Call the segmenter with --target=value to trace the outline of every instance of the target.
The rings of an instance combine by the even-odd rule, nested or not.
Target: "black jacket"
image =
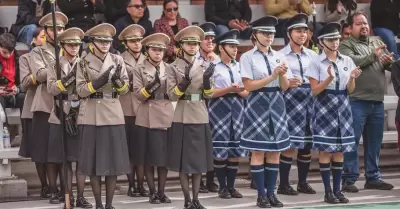
[[[400,97],[400,61],[398,61],[393,64],[392,63],[391,70],[391,79],[393,84],[394,90],[397,96]],[[400,121],[400,102],[398,102],[395,119],[396,121]]]
[[[130,1],[131,0],[104,0],[105,7],[107,8],[104,14],[105,14],[105,16],[107,23],[113,24],[120,18],[126,15],[128,15],[127,8],[127,6]],[[148,8],[146,8],[144,14],[144,19],[149,19],[149,12]]]
[[[252,12],[248,0],[205,0],[205,7],[204,5],[205,13],[205,17],[206,21],[215,23],[217,25],[228,25],[229,21],[233,19],[245,20],[250,23],[252,16]]]
[[[97,0],[95,5],[89,0],[58,0],[58,5],[60,9],[69,19],[68,25],[67,26],[68,28],[73,27],[77,27],[85,31],[86,31],[96,25],[94,14],[97,13],[105,13],[105,6],[102,0]]]
[[[400,20],[399,16],[400,10],[400,0],[372,0],[370,7],[372,28],[383,27],[383,28],[387,28],[391,30],[397,35],[400,31]]]
[[[36,7],[37,3],[36,3],[31,0],[18,0],[18,9],[16,21],[11,27],[10,32],[16,37],[21,29],[26,25],[33,24],[38,24],[38,20],[36,17]],[[45,15],[51,12],[51,6],[49,1],[48,0],[44,0],[43,7],[43,15]]]

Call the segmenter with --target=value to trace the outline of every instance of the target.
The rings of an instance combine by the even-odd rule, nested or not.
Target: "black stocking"
[[[90,181],[92,189],[92,190],[95,200],[96,204],[96,208],[98,207],[102,207],[101,192],[101,177],[99,176],[92,176],[90,177]]]
[[[67,181],[68,187],[68,192],[70,197],[73,197],[72,186],[72,164],[71,162],[67,162],[67,175],[68,183]],[[60,184],[63,185],[63,183],[64,182],[60,181]]]
[[[112,203],[114,195],[115,188],[116,186],[117,176],[107,176],[105,177],[106,187],[106,207],[108,207],[112,206]]]
[[[58,164],[50,163],[48,163],[47,166],[47,173],[49,184],[49,192],[52,193],[56,193],[57,191],[57,182],[58,168]]]
[[[206,174],[206,185],[212,185],[210,184],[214,183],[214,170],[210,171],[209,170]]]
[[[193,200],[198,200],[198,195],[200,187],[201,176],[201,172],[200,174],[192,174],[192,188]]]
[[[144,176],[144,165],[139,165],[135,167],[137,179],[137,186],[140,187],[138,186],[143,186]]]
[[[158,183],[158,193],[160,194],[164,194],[164,191],[166,183],[168,171],[166,167],[157,167]]]
[[[38,176],[41,183],[41,186],[42,188],[48,186],[47,179],[46,168],[46,164],[44,163],[35,163]]]
[[[64,178],[65,176],[63,172],[63,168],[62,164],[58,164],[57,167],[59,178],[60,187],[61,191],[61,194],[65,194],[65,189]]]
[[[78,163],[76,163],[76,172],[75,170],[76,174],[77,188],[77,197],[80,198],[78,197],[83,197],[84,190],[86,177],[87,176],[78,174],[77,169],[78,171]]]
[[[189,174],[183,173],[179,173],[179,175],[181,186],[184,196],[185,200],[190,200],[189,183]]]
[[[150,194],[154,194],[156,193],[155,188],[154,171],[154,166],[145,165],[144,167],[145,169],[145,173],[146,179],[150,192]]]

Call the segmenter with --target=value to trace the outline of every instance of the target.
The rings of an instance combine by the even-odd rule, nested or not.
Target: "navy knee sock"
[[[237,162],[229,162],[228,160],[227,165],[227,188],[229,189],[234,188],[234,185],[236,176],[238,169],[239,163]]]
[[[299,184],[301,183],[305,183],[307,182],[307,178],[311,162],[311,156],[306,156],[298,155],[297,157],[298,175]]]
[[[262,165],[251,165],[251,169],[252,177],[257,187],[258,195],[259,196],[264,196],[266,195],[265,191],[264,182],[265,175],[264,177],[264,166]]]
[[[319,163],[320,167],[320,172],[323,182],[325,189],[325,193],[331,192],[332,191],[330,181],[330,163]]]
[[[340,191],[341,181],[343,166],[343,162],[332,162],[332,168],[331,166],[332,171],[333,181],[333,192],[336,193]]]
[[[271,196],[274,195],[274,191],[277,180],[278,173],[279,169],[279,164],[266,163],[265,166],[265,176],[267,191],[267,196]]]
[[[283,186],[288,186],[289,184],[289,175],[291,168],[293,158],[289,157],[287,157],[281,154],[280,157],[279,171],[280,179],[280,185]]]
[[[225,188],[226,188],[226,182],[227,172],[226,161],[224,160],[225,161],[214,160],[214,168],[219,184],[219,189],[221,190]]]

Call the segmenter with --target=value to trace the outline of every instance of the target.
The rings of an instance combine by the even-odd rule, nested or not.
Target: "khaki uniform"
[[[140,101],[135,97],[133,92],[128,92],[127,94],[123,95],[120,96],[120,100],[121,104],[124,114],[124,116],[136,116],[137,109],[140,103]],[[129,86],[133,86],[134,72],[134,67],[138,65],[138,64],[142,64],[146,58],[146,56],[142,54],[141,53],[137,61],[135,59],[131,53],[127,51],[126,51],[120,56],[122,57],[124,61],[126,66],[126,70],[129,78]]]
[[[23,55],[22,55],[19,60],[20,74],[21,87],[24,92],[26,92],[24,102],[23,108],[22,109],[21,118],[27,118],[32,119],[33,115],[32,111],[31,113],[31,108],[33,100],[35,95],[36,89],[37,88],[36,81],[33,75],[32,74],[30,64],[30,59],[31,53],[27,53]]]
[[[68,94],[68,100],[64,100],[64,111],[67,115],[69,113],[71,106],[71,100],[79,100],[78,96],[76,92],[76,86],[72,85],[67,88],[67,92],[62,92],[56,83],[57,81],[56,71],[54,70],[52,71],[48,71],[47,76],[47,85],[48,91],[52,96],[56,96],[62,93]],[[66,76],[73,69],[75,65],[79,65],[80,58],[76,58],[73,62],[72,67],[69,61],[63,56],[60,58],[61,74],[61,78]],[[60,124],[60,121],[56,115],[56,111],[54,107],[50,113],[49,123],[56,124]],[[55,105],[59,105],[57,100]]]
[[[167,78],[166,73],[166,68],[168,68],[168,64],[162,62],[160,65],[160,82],[161,86],[153,93],[155,99],[148,99],[141,91],[147,84],[152,82],[156,73],[156,69],[150,62],[146,60],[140,65],[134,68],[134,72],[133,89],[136,97],[142,102],[139,107],[137,112],[136,125],[145,127],[153,129],[166,129],[171,126],[174,115],[174,110],[171,101],[166,99],[167,88],[166,81]]]
[[[120,56],[109,53],[105,57],[104,62],[91,53],[81,59],[77,71],[76,86],[78,95],[84,99],[81,100],[78,120],[78,124],[93,125],[99,126],[108,125],[119,125],[124,124],[124,116],[119,98],[111,98],[111,96],[115,91],[112,85],[111,81],[96,92],[103,92],[104,98],[102,99],[97,99],[85,98],[92,94],[89,89],[88,84],[91,80],[96,78],[113,65],[116,67],[110,72],[110,78],[118,64],[122,65],[121,75],[121,79],[128,83],[129,81],[128,76],[123,59]],[[129,89],[125,88],[122,92],[118,93],[122,95],[127,93]]]
[[[180,96],[175,93],[174,89],[182,80],[184,76],[185,72],[185,66],[187,66],[186,62],[181,59],[176,59],[170,66],[167,70],[167,82],[168,94],[169,98],[173,101],[178,101],[176,107],[173,122],[176,122],[186,124],[200,124],[209,123],[208,112],[204,99],[211,98],[213,92],[208,94],[204,93],[203,88],[203,74],[206,68],[206,63],[198,59],[195,60],[192,68],[189,75],[191,79],[191,83],[185,92],[184,91],[185,95],[193,95],[193,97],[199,97],[200,101],[179,100]],[[213,86],[213,81],[211,76],[211,82]]]
[[[56,57],[54,53],[54,47],[50,44],[46,42],[43,46],[37,47],[32,50],[30,58],[30,63],[35,63],[31,65],[32,73],[36,80],[39,84],[37,88],[35,96],[32,103],[31,111],[33,112],[40,111],[50,113],[53,108],[53,96],[48,93],[46,84],[47,78],[47,72],[54,71],[55,61]]]

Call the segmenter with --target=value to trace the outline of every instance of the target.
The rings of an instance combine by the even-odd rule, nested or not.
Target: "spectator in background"
[[[365,189],[370,189],[389,190],[393,189],[393,185],[382,181],[379,165],[379,154],[383,138],[384,126],[384,104],[383,104],[385,89],[385,70],[389,70],[392,63],[392,54],[388,53],[384,44],[378,39],[369,36],[370,32],[367,15],[357,12],[350,16],[347,21],[351,28],[351,36],[347,39],[340,43],[339,49],[340,53],[349,56],[353,60],[355,64],[361,68],[362,74],[357,78],[355,90],[350,95],[350,102],[352,110],[353,120],[353,124],[356,146],[358,146],[362,133],[363,136],[365,175]],[[354,151],[344,153],[344,163],[342,181],[342,187],[345,192],[352,192],[354,193],[359,191],[355,184],[359,176],[359,172],[358,149]]]
[[[113,24],[120,18],[124,16],[129,14],[127,10],[127,6],[130,2],[130,0],[103,0],[106,8],[107,8],[104,13],[105,14],[106,22],[112,24]],[[147,7],[145,9],[143,18],[145,19],[149,19],[149,11]]]
[[[240,38],[245,39],[250,39],[250,32],[245,28],[248,28],[248,24],[251,20],[252,16],[252,12],[248,0],[205,0],[205,7],[204,5],[205,13],[205,18],[207,22],[213,22],[216,26],[216,35],[219,36],[233,29],[237,29],[241,32],[240,34]]]
[[[147,18],[144,17],[144,12],[147,6],[145,0],[130,0],[130,1],[127,6],[126,10],[128,11],[128,14],[120,18],[116,21],[114,25],[116,29],[117,35],[117,36],[121,33],[123,29],[132,24],[136,24],[140,25],[144,28],[146,32],[144,36],[145,37],[153,32],[152,22]],[[118,40],[114,40],[114,48],[120,52],[123,52],[126,48],[122,46],[122,42]]]
[[[19,55],[15,49],[16,45],[16,40],[12,33],[5,33],[0,35],[0,103],[3,108],[12,108],[10,107],[22,108],[23,97],[21,103],[20,101],[16,102],[16,97],[19,92],[18,85],[19,87]]]
[[[311,5],[308,0],[264,0],[264,10],[267,15],[271,15],[277,17],[278,19],[278,23],[275,28],[276,28],[276,32],[275,37],[281,38],[285,38],[285,42],[287,42],[288,41],[284,27],[285,24],[288,19],[294,16],[298,13],[304,13],[308,16],[312,14],[312,9]]]
[[[328,0],[328,2],[325,6],[324,9],[325,19],[325,23],[336,22],[340,23],[342,25],[351,14],[354,13],[357,8],[357,3],[353,0]]]
[[[370,6],[372,27],[375,34],[382,38],[383,42],[387,45],[388,50],[393,53],[396,60],[399,58],[398,50],[395,38],[395,36],[399,34],[400,30],[400,20],[399,16],[400,10],[400,1],[386,0],[372,0]]]
[[[156,33],[163,33],[169,36],[171,41],[170,42],[166,52],[164,62],[170,63],[174,61],[178,51],[177,43],[174,39],[175,34],[176,34],[182,29],[190,25],[185,18],[181,17],[178,11],[178,0],[164,0],[163,5],[163,12],[161,18],[156,20],[154,24],[154,29]]]
[[[105,9],[104,5],[103,0],[58,0],[57,2],[60,9],[67,16],[69,20],[67,28],[76,27],[81,28],[84,32],[96,25],[94,14],[97,13],[104,13]]]
[[[41,46],[46,40],[45,32],[43,27],[39,27],[34,31],[33,35],[33,39],[30,45],[30,50],[31,50],[37,46]]]
[[[396,95],[400,98],[400,60],[397,60],[395,64],[392,65],[391,70],[391,78]],[[400,152],[400,101],[399,99],[396,111],[395,121],[396,127],[398,134],[398,147]]]
[[[341,33],[342,38],[341,39],[342,41],[347,39],[351,34],[351,28],[349,24],[345,22],[345,23],[342,24]]]
[[[10,32],[16,37],[18,42],[22,42],[30,45],[32,41],[34,31],[36,30],[38,22],[40,18],[50,12],[50,4],[48,0],[18,0],[18,10],[16,22],[11,27]]]
[[[318,54],[319,54],[319,49],[316,43],[315,44],[313,40],[314,32],[314,25],[312,21],[311,21],[307,23],[308,28],[307,33],[307,39],[303,46],[307,48],[312,50]]]

